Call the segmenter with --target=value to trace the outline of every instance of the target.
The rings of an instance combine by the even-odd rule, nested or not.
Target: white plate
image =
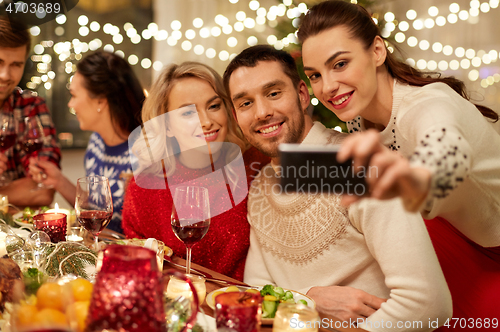
[[[306,295],[292,290],[291,291],[296,302],[301,299],[306,301],[309,307],[316,308],[316,304],[314,300]],[[220,291],[225,291],[228,287],[217,289],[209,293],[206,297],[206,302],[209,307],[215,310],[215,301],[213,296],[215,292]],[[260,320],[262,325],[272,325],[275,318],[264,318]],[[251,288],[258,289],[258,290],[262,289],[262,286],[250,287],[236,286],[240,291],[244,291]],[[285,292],[289,290],[284,288],[283,288]]]
[[[23,215],[23,213],[22,211],[17,213],[13,215],[12,216],[12,217],[15,223],[21,227],[24,227],[29,229],[33,229],[34,227],[32,223],[28,223],[16,220],[18,219],[22,219]]]

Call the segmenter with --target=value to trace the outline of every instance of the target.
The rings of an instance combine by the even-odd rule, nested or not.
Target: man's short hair
[[[285,51],[277,50],[273,47],[269,45],[255,45],[244,50],[232,60],[226,69],[223,78],[224,86],[230,97],[229,81],[232,74],[235,70],[241,67],[255,67],[261,61],[275,61],[281,64],[283,71],[291,80],[293,84],[297,87],[301,81],[295,61],[291,55]]]
[[[19,22],[11,20],[4,16],[0,16],[0,47],[13,48],[21,47],[22,46],[26,46],[27,56],[29,52],[31,47],[31,37],[27,26]]]

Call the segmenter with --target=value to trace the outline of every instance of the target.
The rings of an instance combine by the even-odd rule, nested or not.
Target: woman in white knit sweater
[[[419,211],[427,221],[427,226],[454,300],[454,317],[491,319],[500,317],[500,308],[496,305],[500,289],[500,136],[494,130],[489,120],[498,121],[498,115],[490,109],[470,102],[462,82],[453,78],[430,77],[397,60],[387,49],[377,27],[366,10],[359,6],[340,1],[326,1],[311,8],[302,21],[298,36],[303,45],[304,70],[318,99],[341,119],[347,122],[350,132],[371,130],[363,134],[353,135],[345,141],[338,159],[354,158],[357,165],[369,165],[378,167],[378,177],[369,178],[372,197],[385,199],[401,195],[408,210]],[[344,197],[344,202],[350,204],[359,198]]]

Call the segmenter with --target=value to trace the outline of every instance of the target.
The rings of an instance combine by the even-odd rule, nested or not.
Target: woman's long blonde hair
[[[196,62],[184,62],[179,65],[173,64],[166,68],[160,75],[153,85],[148,97],[147,97],[142,110],[142,118],[144,125],[148,121],[167,112],[169,105],[169,97],[173,87],[180,79],[192,77],[201,79],[209,83],[216,93],[222,100],[227,116],[228,132],[226,137],[226,141],[237,144],[244,153],[248,145],[236,123],[231,113],[231,104],[226,91],[223,85],[221,76],[212,68],[204,64]],[[149,141],[151,150],[154,155],[166,155],[159,149],[165,149],[167,158],[163,158],[166,173],[167,177],[175,172],[175,156],[174,147],[178,147],[176,139],[164,136],[160,140],[163,144],[152,144],[151,140]],[[147,132],[142,134],[149,139]]]

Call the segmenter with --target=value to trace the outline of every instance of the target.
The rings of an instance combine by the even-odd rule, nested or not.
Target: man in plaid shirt
[[[14,146],[5,150],[0,143],[0,174],[13,181],[7,185],[0,187],[0,194],[7,195],[10,203],[19,206],[37,206],[48,205],[52,202],[55,190],[46,188],[33,191],[37,184],[28,174],[29,163],[37,160],[20,148],[25,135],[25,118],[33,119],[37,116],[43,128],[45,137],[43,147],[37,152],[40,158],[53,162],[59,166],[61,156],[59,147],[56,141],[56,132],[48,109],[44,100],[31,91],[24,91],[17,87],[23,75],[24,68],[31,44],[29,32],[23,25],[11,22],[6,18],[0,16],[0,111],[2,117],[6,116],[9,122],[8,131],[1,135],[15,134],[17,129],[17,139]],[[43,173],[37,176],[42,177]]]

